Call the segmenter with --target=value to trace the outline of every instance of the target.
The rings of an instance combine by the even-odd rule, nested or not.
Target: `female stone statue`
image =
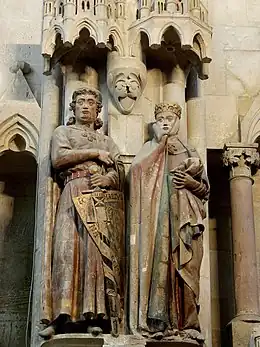
[[[156,121],[153,127],[154,133],[153,139],[145,144],[134,160],[130,169],[130,199],[128,229],[129,241],[129,323],[132,334],[141,334],[148,338],[169,338],[175,335],[181,335],[201,341],[200,327],[198,317],[198,309],[200,268],[203,252],[203,245],[202,236],[204,227],[202,222],[205,216],[204,202],[208,199],[209,189],[209,184],[201,162],[196,150],[185,145],[179,140],[178,135],[181,113],[181,107],[177,104],[168,104],[162,103],[155,106],[155,115]]]
[[[67,126],[59,126],[53,133],[51,158],[53,167],[65,183],[58,205],[53,236],[53,247],[51,285],[51,295],[42,295],[47,298],[43,304],[49,306],[50,315],[44,319],[50,324],[40,334],[43,338],[48,338],[57,333],[66,332],[66,326],[72,326],[71,322],[85,321],[85,328],[91,327],[91,330],[83,329],[84,332],[91,331],[97,334],[107,329],[117,336],[120,317],[120,297],[122,289],[121,266],[120,261],[122,257],[121,250],[124,226],[122,189],[124,177],[124,170],[123,165],[119,158],[119,150],[111,138],[96,131],[102,126],[102,121],[98,117],[102,104],[101,94],[97,90],[90,88],[85,88],[74,91],[70,106],[75,116]]]

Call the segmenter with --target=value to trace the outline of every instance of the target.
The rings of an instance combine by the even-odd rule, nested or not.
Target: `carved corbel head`
[[[120,57],[115,54],[111,54],[108,58],[108,64],[107,68],[108,72],[107,77],[107,84],[110,92],[119,111],[125,114],[130,114],[136,102],[140,97],[146,84],[146,76],[147,74],[145,65],[141,61],[134,57]]]

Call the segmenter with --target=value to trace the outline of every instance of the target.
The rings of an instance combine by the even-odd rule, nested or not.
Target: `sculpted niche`
[[[102,107],[102,98],[100,92],[92,88],[85,88],[74,91],[70,106],[74,114],[67,126],[60,126],[53,132],[51,158],[54,171],[63,182],[63,188],[58,204],[53,235],[51,276],[44,280],[51,285],[45,287],[42,297],[45,316],[42,320],[48,325],[39,334],[44,338],[49,338],[55,334],[70,332],[89,332],[97,335],[103,332],[117,336],[120,330],[123,290],[122,267],[124,245],[124,200],[122,191],[124,182],[124,169],[117,147],[111,138],[98,132],[103,124],[98,115]]]
[[[146,142],[135,158],[130,169],[130,186],[128,231],[129,253],[129,290],[128,294],[129,306],[129,324],[131,333],[150,339],[192,339],[199,343],[203,342],[198,316],[199,308],[199,295],[200,269],[203,253],[203,220],[206,216],[204,204],[207,200],[209,195],[209,183],[202,163],[195,149],[183,143],[178,137],[178,133],[180,125],[181,108],[178,104],[162,103],[155,106],[155,122],[153,126],[154,135],[151,141]]]
[[[115,54],[111,54],[108,59],[108,67],[107,84],[116,106],[120,112],[127,115],[131,113],[136,103],[141,96],[144,88],[146,84],[146,68],[144,64],[140,61],[133,57],[119,57]]]

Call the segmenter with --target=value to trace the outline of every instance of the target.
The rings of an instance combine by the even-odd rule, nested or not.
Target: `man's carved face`
[[[175,135],[178,133],[180,125],[180,120],[178,116],[174,113],[167,111],[165,112],[161,112],[156,115],[156,123],[162,131],[163,133],[168,134]]]
[[[95,96],[90,94],[85,94],[81,95],[78,95],[76,99],[75,112],[76,123],[83,124],[90,124],[94,123],[97,117],[97,104]]]
[[[131,73],[127,75],[123,73],[120,73],[116,78],[114,88],[114,98],[117,105],[120,110],[125,114],[127,114],[131,112],[137,99],[141,96],[141,91],[142,93],[140,81],[137,75],[132,73]]]

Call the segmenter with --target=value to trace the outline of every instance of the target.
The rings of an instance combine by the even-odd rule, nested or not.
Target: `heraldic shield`
[[[108,306],[108,312],[111,322],[111,331],[114,336],[118,336],[120,328],[120,324],[123,314],[123,276],[125,240],[124,197],[123,192],[108,190],[97,189],[83,192],[80,196],[73,198],[74,205],[87,231],[95,243],[102,256],[105,279],[106,294]]]

